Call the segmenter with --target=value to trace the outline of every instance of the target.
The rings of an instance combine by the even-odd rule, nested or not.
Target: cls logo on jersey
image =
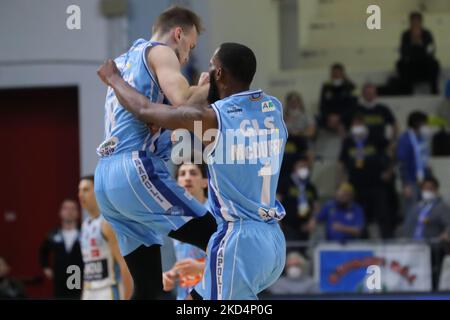
[[[262,103],[262,111],[263,113],[268,112],[275,111],[275,106],[271,100],[267,101],[266,101]]]

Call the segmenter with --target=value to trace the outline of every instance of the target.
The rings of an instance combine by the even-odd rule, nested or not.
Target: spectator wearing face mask
[[[437,290],[441,270],[443,261],[446,254],[448,254],[448,242],[450,238],[450,208],[442,199],[439,192],[439,183],[437,179],[433,177],[426,177],[422,183],[421,188],[421,201],[416,204],[408,215],[404,225],[404,236],[411,239],[418,240],[439,240],[436,242],[429,243],[432,253],[433,263],[432,274],[433,288]]]
[[[318,290],[317,286],[309,271],[309,264],[300,253],[293,251],[287,255],[285,269],[285,274],[280,277],[268,290],[272,295],[290,295],[312,293],[316,293]]]
[[[427,176],[431,175],[431,170],[428,163],[430,154],[429,142],[430,136],[430,129],[427,124],[428,118],[426,114],[419,111],[415,111],[410,114],[408,118],[408,128],[400,137],[397,146],[397,158],[398,166],[403,187],[403,210],[405,214],[411,211],[412,208],[419,199],[420,193],[420,185]]]
[[[381,137],[377,138],[369,134],[368,127],[364,124],[364,115],[358,114],[353,117],[351,126],[350,135],[343,140],[338,163],[338,176],[340,181],[349,181],[354,187],[356,191],[356,200],[363,208],[367,219],[368,224],[373,223],[377,224],[382,238],[389,238],[393,236],[395,221],[392,213],[387,206],[388,202],[388,195],[386,191],[385,184],[392,176],[393,172],[393,166],[387,152],[388,141]]]
[[[414,206],[405,223],[405,236],[416,240],[431,239],[438,238],[442,240],[450,240],[450,209],[446,203],[444,202],[439,193],[439,181],[433,177],[428,177],[424,179],[421,188],[421,201]]]
[[[352,185],[348,183],[342,183],[336,192],[335,199],[327,202],[315,216],[311,221],[310,228],[312,230],[314,229],[317,223],[324,223],[326,226],[326,240],[344,242],[351,240],[359,239],[361,236],[365,226],[365,219],[364,212],[361,206],[354,201],[354,189]]]
[[[313,183],[310,181],[311,171],[308,160],[304,157],[296,161],[291,172],[290,179],[287,183],[279,185],[279,190],[284,196],[281,200],[285,210],[289,213],[282,221],[283,230],[287,239],[290,240],[308,240],[309,236],[309,231],[307,228],[308,222],[311,218],[319,209],[318,195],[317,190]]]
[[[393,144],[397,138],[399,132],[398,125],[394,116],[389,107],[379,102],[378,99],[377,87],[373,84],[367,83],[363,85],[362,94],[360,98],[353,114],[361,114],[364,118],[364,122],[368,129],[371,136],[379,140],[387,138]]]
[[[300,94],[296,92],[289,92],[286,97],[286,102],[284,110],[284,118],[289,135],[285,148],[283,163],[280,174],[280,184],[289,183],[290,177],[289,177],[294,164],[299,156],[307,157],[311,162],[314,156],[312,151],[311,144],[316,132],[316,128],[314,122],[309,117],[303,103],[303,100]]]
[[[319,118],[319,122],[321,126],[331,131],[343,134],[344,130],[344,121],[347,114],[351,112],[355,106],[356,102],[355,92],[355,85],[346,77],[344,66],[341,64],[334,64],[331,68],[330,81],[326,82],[322,87],[319,106],[320,111]]]

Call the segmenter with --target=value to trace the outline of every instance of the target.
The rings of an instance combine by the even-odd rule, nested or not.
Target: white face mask
[[[297,170],[297,175],[298,175],[300,179],[305,180],[309,177],[309,169],[307,168],[301,168]]]
[[[436,199],[437,196],[436,193],[432,192],[433,191],[424,190],[426,191],[422,191],[422,199],[425,201],[431,201],[435,199]]]
[[[365,126],[361,125],[355,125],[357,126],[352,126],[351,130],[351,134],[354,136],[365,136],[367,132],[367,130]]]
[[[429,126],[425,125],[421,127],[419,132],[422,137],[427,138],[431,136],[432,132],[431,133],[431,128]]]
[[[286,270],[286,274],[288,278],[293,279],[299,279],[302,274],[302,269],[300,267],[296,266],[291,266]]]

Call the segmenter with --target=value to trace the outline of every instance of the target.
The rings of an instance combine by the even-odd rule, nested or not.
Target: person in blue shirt
[[[406,215],[416,203],[419,199],[420,195],[420,185],[426,177],[431,175],[431,169],[428,163],[430,153],[429,144],[430,130],[427,124],[428,117],[425,113],[418,111],[413,111],[408,118],[408,129],[400,137],[398,142],[396,151],[399,171],[403,187],[403,211]]]
[[[327,202],[321,209],[312,221],[311,229],[315,227],[316,223],[324,223],[326,227],[326,240],[343,242],[360,238],[361,235],[365,226],[365,219],[364,212],[361,206],[353,201],[354,193],[353,187],[348,183],[342,183],[337,190],[335,199]]]

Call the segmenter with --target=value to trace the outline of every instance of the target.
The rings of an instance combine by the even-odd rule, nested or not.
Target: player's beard
[[[216,101],[220,100],[219,90],[218,89],[216,81],[214,75],[214,71],[211,71],[210,74],[210,86],[209,88],[207,100],[209,104],[215,103]]]

